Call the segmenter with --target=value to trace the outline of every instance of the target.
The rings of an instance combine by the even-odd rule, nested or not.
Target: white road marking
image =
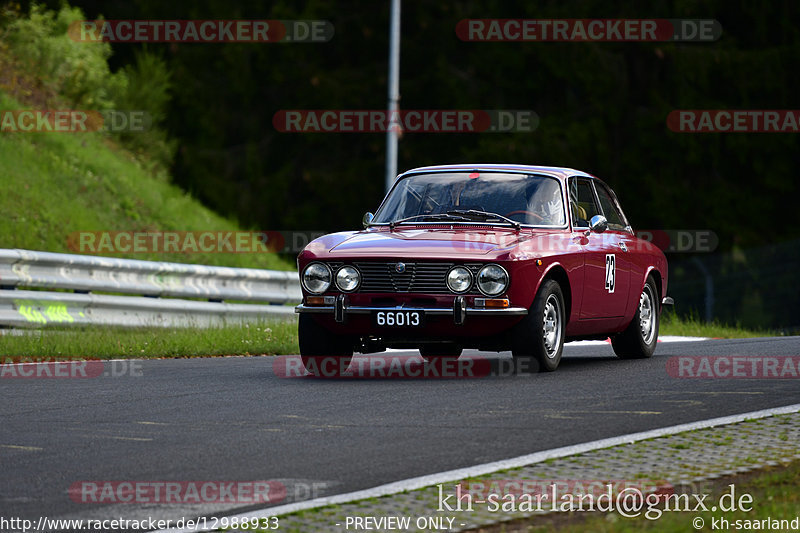
[[[762,410],[716,418],[614,437],[538,452],[509,459],[482,464],[394,482],[363,490],[271,507],[231,516],[237,518],[241,521],[265,516],[278,516],[329,505],[342,504],[364,499],[373,498],[419,489],[441,483],[446,483],[488,474],[501,470],[520,467],[542,462],[546,460],[565,457],[591,451],[684,432],[784,414],[800,412],[800,403],[787,406]],[[210,527],[198,529],[167,529],[158,531],[166,533],[189,533],[197,531],[211,531]]]
[[[9,445],[0,444],[0,448],[14,449],[18,450],[31,451],[42,451],[43,449],[44,448],[31,446]]]
[[[150,442],[155,439],[149,438],[129,437],[109,435],[95,434],[84,434],[82,435],[77,435],[91,439],[103,438],[108,439],[128,441],[145,442]]]
[[[658,337],[658,343],[688,342],[696,342],[710,340],[710,338],[706,337],[675,336],[666,335]],[[610,344],[610,339],[598,340],[574,341],[566,344],[565,346],[601,346]]]
[[[703,337],[681,336],[677,336],[663,335],[665,336],[660,336],[658,340],[664,342],[693,342],[710,340],[710,337]]]

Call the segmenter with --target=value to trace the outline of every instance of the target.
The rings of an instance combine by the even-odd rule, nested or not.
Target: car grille
[[[457,263],[444,263],[393,261],[391,262],[355,262],[351,263],[361,272],[362,278],[361,285],[357,292],[452,294],[446,284],[446,276],[448,272]],[[473,273],[473,284],[466,293],[477,293],[474,280],[482,264],[478,263],[462,264]],[[397,273],[396,266],[398,262],[405,264],[405,272]],[[331,263],[330,267],[334,273],[343,263]]]

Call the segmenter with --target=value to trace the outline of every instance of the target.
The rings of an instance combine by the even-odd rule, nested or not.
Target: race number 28
[[[605,285],[605,289],[610,293],[614,293],[615,283],[615,254],[606,254]]]

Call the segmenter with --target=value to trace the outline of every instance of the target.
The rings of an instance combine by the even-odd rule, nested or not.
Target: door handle
[[[624,252],[627,252],[628,250],[626,244],[623,242],[619,242],[618,245]]]

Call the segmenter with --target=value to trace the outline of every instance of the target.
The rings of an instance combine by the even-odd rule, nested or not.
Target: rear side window
[[[608,221],[609,229],[620,230],[625,230],[626,225],[623,217],[607,188],[601,183],[595,182],[597,192],[604,215]]]

